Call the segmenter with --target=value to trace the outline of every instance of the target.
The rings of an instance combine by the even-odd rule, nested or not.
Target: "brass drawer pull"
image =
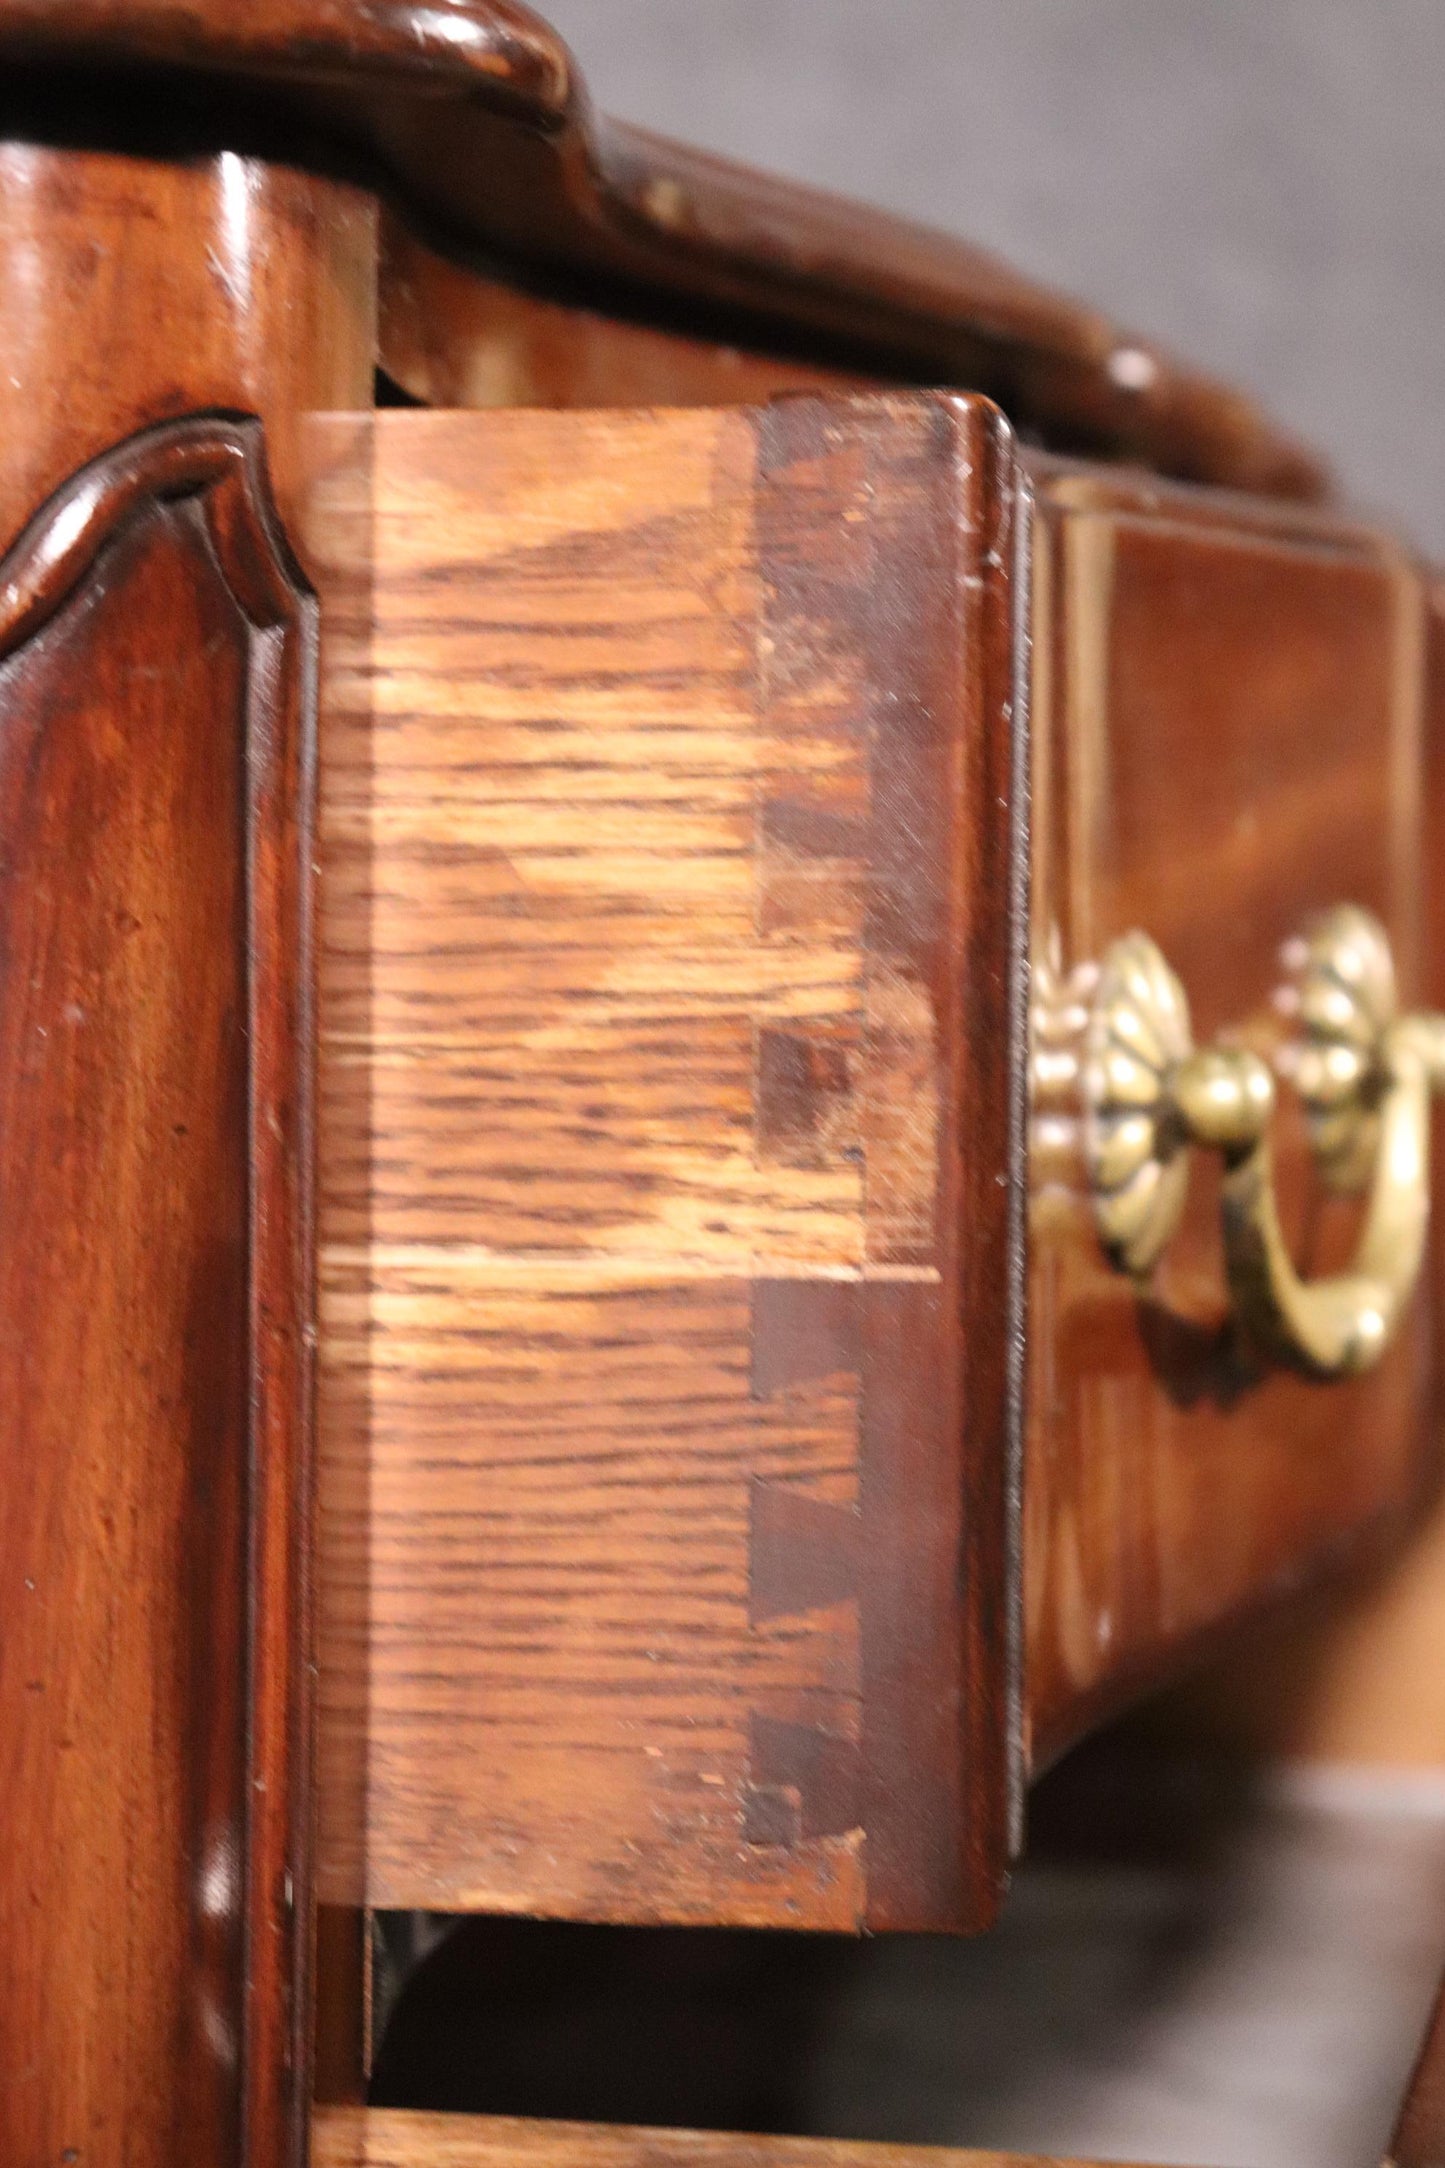
[[[1323,1181],[1335,1191],[1370,1190],[1361,1234],[1350,1270],[1314,1281],[1299,1277],[1288,1252],[1275,1204],[1271,1120],[1276,1095],[1273,1073],[1254,1051],[1220,1044],[1195,1050],[1184,991],[1156,944],[1145,933],[1128,933],[1106,951],[1090,1005],[1083,1070],[1084,1144],[1096,1226],[1111,1260],[1140,1279],[1150,1272],[1174,1234],[1185,1199],[1189,1146],[1212,1146],[1224,1157],[1223,1235],[1228,1278],[1237,1319],[1252,1346],[1321,1378],[1349,1376],[1371,1367],[1388,1343],[1419,1275],[1428,1215],[1429,1102],[1432,1091],[1445,1089],[1445,1015],[1398,1014],[1393,965],[1386,934],[1371,914],[1343,904],[1328,911],[1294,947],[1300,1037],[1291,1052],[1315,1161]]]

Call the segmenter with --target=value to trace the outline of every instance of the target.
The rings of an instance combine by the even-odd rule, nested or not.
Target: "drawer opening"
[[[1029,1851],[995,1931],[971,1940],[925,1936],[851,1938],[772,1931],[612,1928],[518,1920],[381,1917],[375,1926],[394,1992],[379,2041],[370,2097],[374,2107],[907,2143],[978,2146],[1117,2159],[1216,2159],[1245,2168],[1333,2168],[1379,2156],[1425,2023],[1445,1935],[1445,1799],[1379,1773],[1346,1784],[1144,1755],[1111,1736],[1070,1757],[1035,1791]]]

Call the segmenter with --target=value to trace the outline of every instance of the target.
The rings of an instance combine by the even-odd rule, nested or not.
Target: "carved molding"
[[[293,625],[311,646],[315,606],[277,519],[266,474],[261,424],[245,416],[197,416],[146,430],[87,465],[47,501],[0,560],[0,661],[41,631],[93,570],[99,555],[125,525],[152,503],[195,497],[203,503],[220,568],[235,600],[258,629]]]
[[[22,1559],[29,1611],[0,1590],[0,1758],[25,1770],[34,1819],[0,1872],[0,1921],[44,1915],[45,1936],[13,1942],[0,1995],[0,2031],[44,2076],[0,2100],[0,2155],[17,2159],[103,2152],[121,2126],[138,2165],[172,2160],[180,2132],[197,2168],[280,2168],[301,2158],[307,1992],[309,1725],[304,1597],[310,1474],[310,969],[317,609],[271,505],[260,422],[226,414],[190,417],[131,437],[83,468],[38,511],[0,562],[0,1293],[0,1479],[8,1497],[7,1568]]]
[[[0,0],[0,66],[179,67],[242,83],[286,85],[286,105],[350,140],[404,198],[465,242],[583,284],[583,299],[617,281],[673,312],[680,297],[710,312],[724,337],[807,346],[815,357],[891,378],[979,390],[998,400],[1013,421],[1073,447],[1082,442],[1193,479],[1293,497],[1318,498],[1327,483],[1321,465],[1238,393],[1188,369],[1098,312],[1036,284],[966,242],[595,116],[568,46],[540,16],[511,0],[149,0]]]

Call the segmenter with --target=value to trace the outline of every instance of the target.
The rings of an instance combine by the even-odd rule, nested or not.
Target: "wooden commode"
[[[960,243],[596,119],[562,43],[512,0],[0,0],[0,1484],[0,1758],[14,1831],[0,1882],[0,2159],[29,2168],[542,2168],[546,2162],[832,2168],[985,2158],[369,2111],[368,1916],[393,1911],[854,1932],[987,1930],[1019,1849],[1028,1783],[1088,1729],[1187,1667],[1221,1630],[1399,1537],[1436,1474],[1444,1255],[1431,1222],[1430,1099],[1445,1081],[1441,609],[1428,567],[1337,503],[1323,468],[1239,398]]]

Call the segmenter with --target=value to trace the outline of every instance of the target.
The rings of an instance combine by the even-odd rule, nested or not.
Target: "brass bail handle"
[[[1300,1033],[1291,1064],[1319,1174],[1336,1192],[1369,1191],[1356,1253],[1347,1272],[1311,1281],[1297,1275],[1284,1239],[1275,1202],[1271,1126],[1276,1094],[1272,1072],[1254,1052],[1221,1044],[1194,1049],[1185,992],[1153,940],[1136,931],[1113,943],[1102,961],[1085,1028],[1084,1145],[1096,1225],[1112,1261],[1139,1278],[1147,1276],[1171,1240],[1184,1205],[1189,1147],[1211,1147],[1224,1157],[1223,1238],[1231,1297],[1244,1334],[1259,1351],[1323,1379],[1357,1374],[1379,1360],[1419,1278],[1427,1227],[1430,1096],[1445,1088],[1445,1015],[1398,1014],[1393,964],[1385,931],[1370,914],[1350,904],[1327,911],[1292,949]]]

